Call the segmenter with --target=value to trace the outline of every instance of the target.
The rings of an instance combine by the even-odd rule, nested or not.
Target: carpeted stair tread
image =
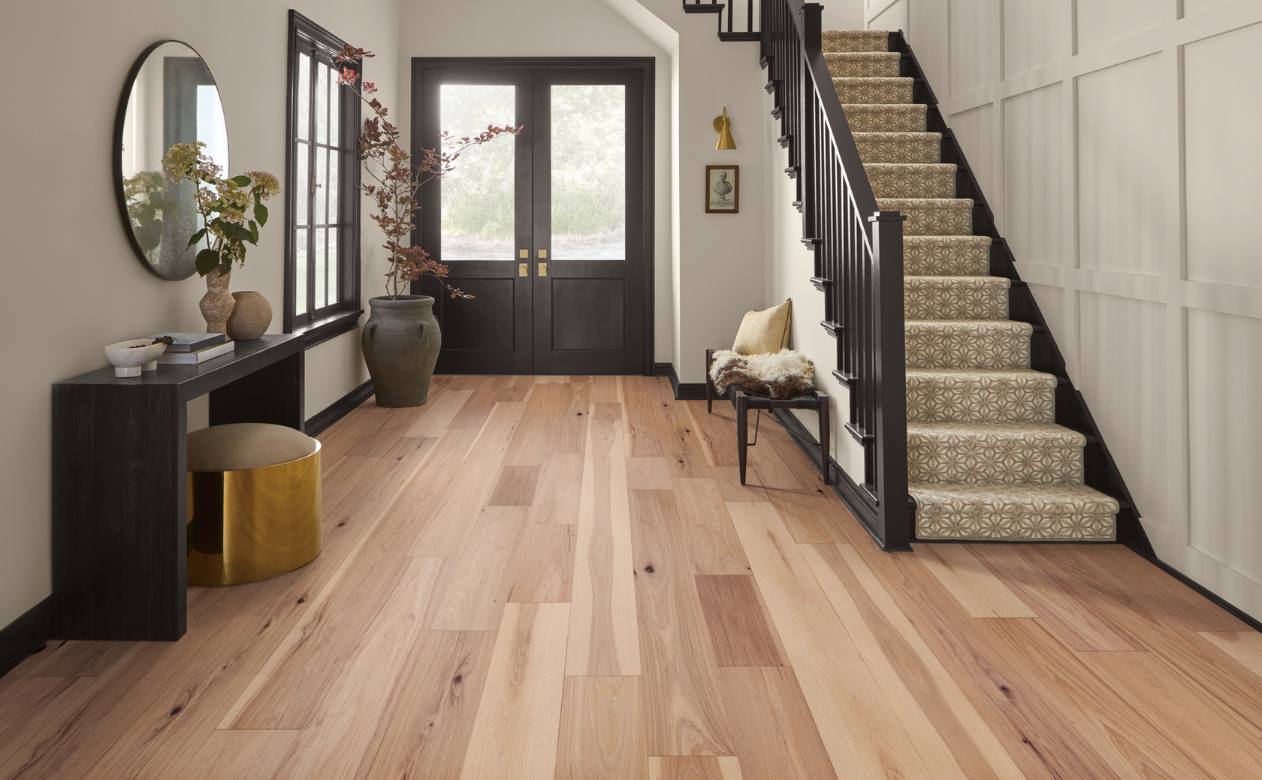
[[[1056,376],[1027,369],[908,369],[906,373],[907,403],[907,418],[909,422],[962,422],[995,423],[1013,422],[1054,423]]]
[[[889,48],[889,33],[885,31],[871,30],[834,30],[823,32],[821,36],[821,47],[824,52],[887,52]]]
[[[900,73],[900,65],[901,55],[897,52],[825,52],[824,56],[831,75],[835,77],[898,77]]]
[[[1116,536],[1115,516],[1120,507],[1115,499],[1084,485],[986,485],[913,483],[908,488],[916,504],[916,537],[922,540],[944,539],[1009,541],[1114,541]]]
[[[908,425],[908,464],[910,481],[926,483],[993,484],[1078,484],[1083,481],[1083,449],[1087,440],[1081,433],[1053,424],[1004,423],[942,423],[912,423]]]
[[[906,367],[925,369],[945,368],[966,369],[1012,369],[1029,367],[1032,324],[1007,320],[906,320],[905,325]]]
[[[843,109],[852,132],[925,132],[927,128],[927,105],[914,103],[895,104],[848,103],[842,97]]]
[[[865,163],[865,168],[875,196],[879,198],[952,198],[955,194],[957,165],[942,163]]]
[[[866,165],[885,163],[936,163],[940,161],[942,135],[938,133],[922,132],[854,132],[853,136],[861,158]]]
[[[919,320],[1003,320],[1008,318],[1010,279],[992,276],[910,276],[904,278],[904,318]]]
[[[833,82],[842,103],[867,104],[912,104],[914,81],[911,77],[834,77]]]
[[[1054,423],[1058,377],[1030,369],[1033,325],[1009,320],[1011,281],[991,275],[992,238],[973,235],[974,201],[956,196],[957,165],[942,163],[942,133],[928,133],[928,105],[915,102],[915,80],[902,76],[902,54],[889,51],[889,37],[884,31],[830,31],[823,34],[824,57],[880,210],[904,214],[904,294],[909,482],[916,509],[916,537],[925,540],[1068,541],[1114,541],[1118,501],[1083,484],[1086,436]]]
[[[877,198],[878,208],[883,211],[900,211],[907,218],[904,227],[904,234],[910,236],[920,236],[971,235],[973,228],[972,218],[974,202],[970,199],[946,198]]]
[[[989,274],[992,239],[987,236],[904,236],[905,276],[983,276]]]

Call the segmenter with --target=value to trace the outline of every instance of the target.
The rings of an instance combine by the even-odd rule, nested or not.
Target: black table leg
[[[743,392],[736,390],[734,397],[738,443],[738,457],[740,485],[746,485],[747,459],[747,424],[748,398]]]
[[[125,640],[177,640],[186,630],[186,406],[174,385],[139,385],[122,390],[84,385],[56,385],[53,394],[52,554],[55,613],[53,635],[62,639]]]

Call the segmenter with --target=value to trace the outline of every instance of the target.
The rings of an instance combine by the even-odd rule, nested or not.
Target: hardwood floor
[[[0,777],[417,778],[711,778],[1256,777],[1262,762],[1262,638],[1237,620],[1120,546],[919,545],[910,554],[881,554],[781,429],[769,424],[751,455],[749,486],[738,485],[731,407],[673,401],[666,381],[643,377],[438,377],[426,407],[399,411],[364,405],[324,434],[324,554],[304,569],[261,584],[190,591],[189,634],[175,644],[56,642],[0,680]]]

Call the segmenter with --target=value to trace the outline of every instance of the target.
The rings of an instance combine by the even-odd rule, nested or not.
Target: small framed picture
[[[706,169],[706,213],[727,214],[739,214],[739,166],[733,165],[708,165]]]

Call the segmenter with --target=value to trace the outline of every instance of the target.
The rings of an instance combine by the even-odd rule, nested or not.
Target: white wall
[[[1255,399],[1262,382],[1262,222],[1256,217],[1262,161],[1256,138],[1262,114],[1251,79],[1262,67],[1262,5],[1254,0],[1120,0],[1075,3],[1063,0],[867,0],[871,26],[904,27],[957,134],[1035,295],[1142,512],[1144,526],[1160,558],[1256,617],[1262,617],[1262,480],[1262,414]]]
[[[864,28],[865,13],[867,0],[831,0],[823,4],[821,15],[821,22],[824,30],[852,30]]]
[[[287,11],[291,5],[348,40],[379,52],[366,68],[390,100],[396,92],[397,0],[265,0],[130,0],[125,4],[47,0],[6,6],[0,44],[10,61],[26,63],[20,76],[0,82],[0,102],[7,106],[0,155],[6,185],[0,192],[0,235],[4,236],[4,280],[0,287],[0,357],[3,364],[0,457],[0,627],[11,622],[50,593],[50,383],[106,364],[100,348],[110,342],[169,329],[194,329],[203,325],[196,304],[204,289],[198,277],[177,283],[152,277],[134,257],[119,220],[111,165],[115,112],[128,70],[144,47],[164,37],[184,40],[199,50],[219,83],[227,116],[233,170],[262,169],[281,175],[284,168]],[[365,380],[354,332],[307,353],[307,415],[312,415]],[[234,273],[233,289],[259,289],[274,305],[273,331],[279,331],[283,284],[281,219],[265,227],[260,247],[251,250],[247,267]],[[378,237],[364,231],[364,289],[371,294],[379,276]]]

